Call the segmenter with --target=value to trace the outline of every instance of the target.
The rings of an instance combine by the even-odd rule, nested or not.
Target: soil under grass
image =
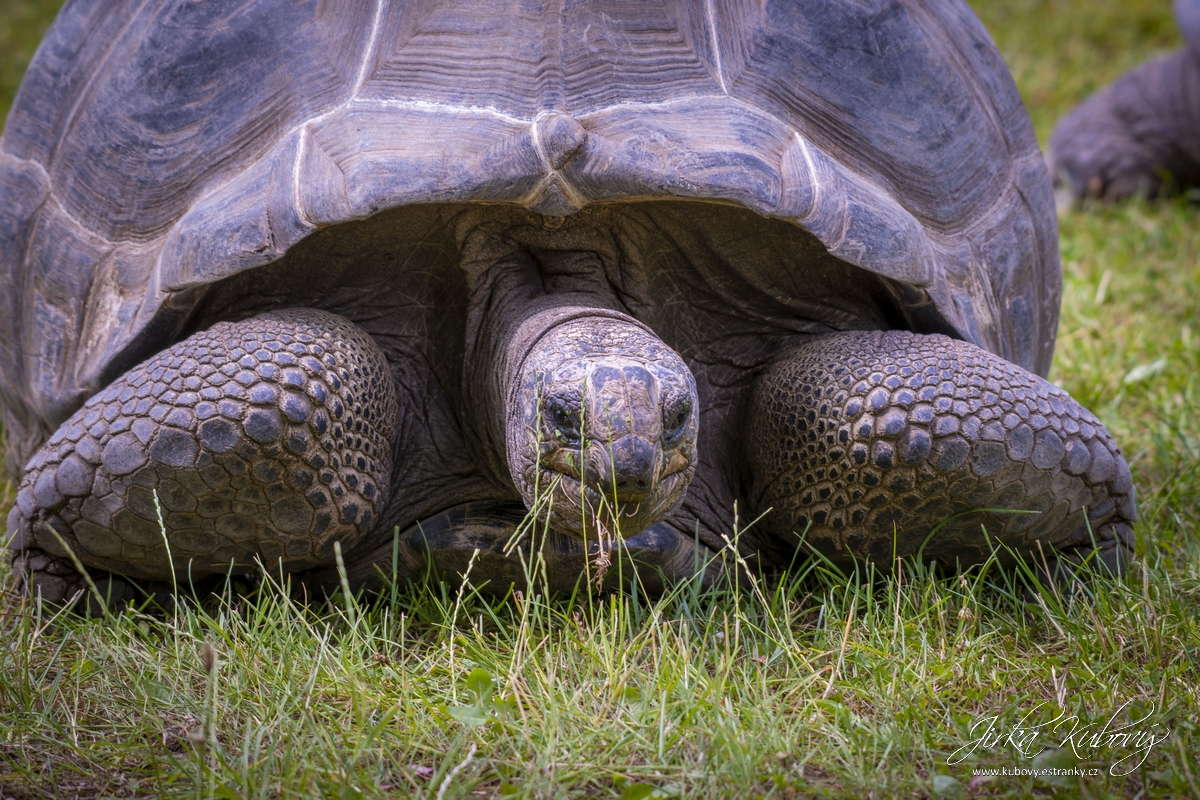
[[[435,586],[403,587],[371,604],[340,596],[324,606],[299,606],[272,583],[249,601],[232,592],[202,608],[187,602],[166,619],[133,612],[95,619],[56,617],[6,591],[0,601],[0,798],[181,795],[198,797],[359,796],[846,797],[1091,796],[1200,797],[1200,208],[1182,199],[1063,212],[1060,218],[1065,287],[1053,379],[1099,415],[1125,450],[1139,490],[1138,561],[1126,580],[1029,593],[1019,579],[996,570],[933,577],[915,565],[898,578],[845,577],[814,567],[784,583],[705,595],[689,585],[656,602],[634,594],[549,601],[533,595],[496,602]],[[1043,144],[1055,120],[1086,94],[1147,57],[1179,46],[1167,2],[1113,2],[1099,9],[1086,0],[979,0],[974,4],[1011,65]],[[8,0],[0,8],[0,112],[6,112],[18,79],[56,4]]]

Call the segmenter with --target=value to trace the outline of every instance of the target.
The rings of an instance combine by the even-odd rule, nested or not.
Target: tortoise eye
[[[576,415],[564,406],[557,404],[553,404],[550,409],[550,415],[556,438],[567,443],[578,443],[581,437],[579,421]]]
[[[670,405],[664,410],[663,441],[667,444],[673,444],[681,438],[689,420],[691,409],[690,400],[682,399]]]

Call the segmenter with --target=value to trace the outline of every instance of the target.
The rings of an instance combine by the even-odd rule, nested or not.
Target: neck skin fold
[[[599,264],[590,269],[597,256],[591,253],[553,253],[553,269],[562,270],[564,260],[580,277],[578,291],[548,293],[545,289],[545,263],[529,250],[514,250],[498,257],[490,246],[473,258],[464,259],[463,266],[470,279],[471,294],[467,325],[462,386],[465,403],[463,423],[479,464],[495,484],[514,488],[507,462],[507,417],[525,358],[543,336],[558,325],[588,316],[622,320],[652,333],[646,326],[621,311],[615,298],[607,290],[607,283],[590,277],[600,278]]]

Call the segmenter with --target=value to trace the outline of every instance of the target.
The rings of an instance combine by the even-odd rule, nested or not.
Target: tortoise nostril
[[[585,479],[592,488],[621,502],[638,502],[647,497],[655,487],[659,453],[656,444],[635,436],[627,436],[619,439],[608,447],[597,448],[595,460]]]

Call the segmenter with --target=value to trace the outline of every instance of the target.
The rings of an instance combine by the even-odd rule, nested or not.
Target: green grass
[[[995,40],[1008,63],[1044,148],[1054,123],[1082,99],[1149,57],[1162,55],[1182,45],[1172,17],[1170,0],[1142,0],[1091,2],[1084,0],[974,0],[971,4]]]
[[[1200,226],[1196,207],[1182,201],[1069,211],[1060,217],[1066,293],[1052,378],[1102,417],[1128,455],[1140,493],[1139,562],[1125,581],[1099,581],[1087,591],[1023,593],[996,571],[942,578],[917,572],[870,583],[814,570],[783,583],[701,596],[689,586],[656,603],[634,595],[549,602],[535,595],[499,603],[434,587],[398,592],[368,606],[340,596],[326,606],[299,607],[270,587],[251,602],[232,595],[203,609],[187,603],[167,620],[133,613],[91,620],[56,618],[7,594],[0,603],[0,797],[83,796],[377,797],[566,796],[731,796],[1087,796],[1200,797],[1200,498]],[[1167,3],[1115,3],[1099,11],[1083,0],[976,4],[1012,66],[1042,141],[1069,106],[1131,65],[1177,45]],[[1069,746],[1028,759],[1007,742],[953,766],[951,756],[985,730],[971,727],[994,715],[1002,733],[1053,719],[1060,707],[1086,725],[1146,716],[1141,730],[1170,734],[1127,777],[1108,774],[1126,748],[1084,749],[1081,767],[1100,770],[1099,777],[973,777],[973,769],[1074,765]],[[0,11],[0,107],[6,107],[18,74],[48,17],[39,4],[6,4]],[[1062,729],[1038,737],[1037,748],[1063,742]]]
[[[30,61],[42,36],[51,23],[61,4],[60,0],[3,0],[0,10],[0,120],[6,119],[14,96],[19,86],[22,76]]]
[[[703,596],[687,587],[649,606],[632,594],[570,604],[530,597],[499,603],[433,590],[403,592],[366,608],[340,597],[324,609],[297,607],[281,591],[267,591],[253,603],[230,599],[204,613],[190,606],[164,621],[133,613],[87,622],[20,613],[9,620],[0,701],[9,710],[3,746],[8,793],[27,791],[52,779],[63,791],[123,795],[149,792],[201,797],[360,796],[634,796],[638,784],[678,796],[920,796],[934,787],[963,790],[974,767],[1082,766],[1103,772],[1086,784],[1094,796],[1129,793],[1147,785],[1182,796],[1196,779],[1195,744],[1198,621],[1190,609],[1197,581],[1148,564],[1131,582],[1102,584],[1094,596],[1045,594],[1036,604],[1020,600],[993,574],[941,580],[920,574],[874,586],[819,573],[765,590]],[[1049,751],[1031,762],[1009,748],[984,749],[957,767],[946,759],[981,734],[975,722],[993,714],[1006,732],[1042,703],[1046,722],[1056,698],[1093,728],[1130,700],[1135,720],[1149,713],[1159,736],[1174,730],[1128,778],[1107,775],[1116,751]],[[1078,778],[988,780],[975,786],[990,795],[1076,787]]]

